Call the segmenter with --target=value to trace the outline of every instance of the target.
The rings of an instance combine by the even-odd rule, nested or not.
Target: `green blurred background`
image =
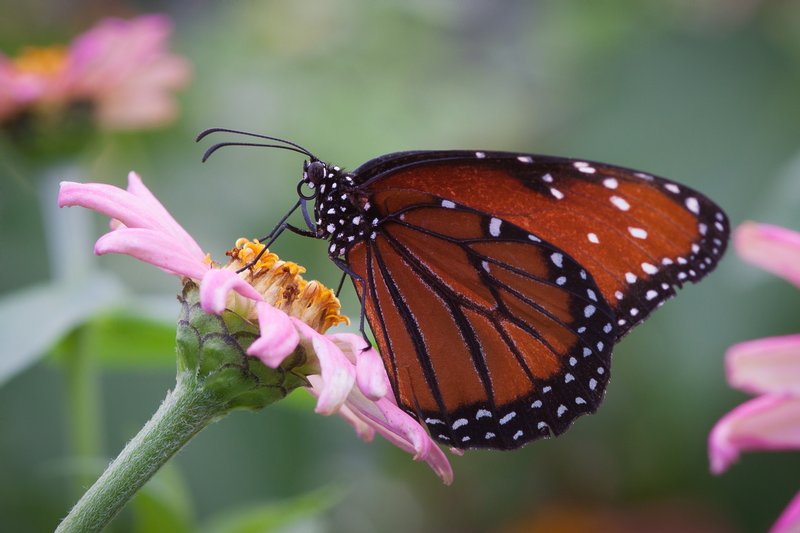
[[[290,152],[233,148],[202,164],[194,135],[205,127],[224,126],[281,136],[303,144],[325,160],[351,169],[380,154],[406,149],[461,148],[513,150],[595,159],[667,176],[703,191],[726,209],[735,225],[748,218],[800,228],[800,3],[793,0],[436,1],[410,0],[261,1],[0,1],[0,49],[10,56],[24,45],[65,42],[104,16],[165,12],[176,21],[173,48],[193,62],[194,80],[182,94],[179,121],[164,130],[100,136],[75,162],[80,179],[124,185],[127,171],[133,168],[201,245],[218,259],[237,237],[263,235],[292,203],[303,160]],[[580,419],[566,435],[512,452],[472,452],[452,457],[456,483],[445,488],[429,469],[380,439],[365,445],[341,419],[319,417],[304,392],[260,413],[238,412],[203,431],[112,526],[112,531],[158,531],[173,512],[175,530],[211,529],[224,513],[253,506],[274,510],[276,531],[593,531],[589,525],[610,524],[605,531],[693,531],[764,532],[800,487],[800,453],[750,454],[721,478],[709,475],[705,440],[715,420],[747,397],[727,388],[722,359],[726,347],[738,341],[800,330],[800,295],[785,283],[744,266],[732,253],[703,285],[689,287],[617,346],[607,400],[596,415]],[[64,373],[52,354],[0,387],[0,531],[50,531],[75,500],[74,473],[105,465],[78,465],[70,457]],[[125,318],[118,313],[96,317],[82,343],[101,359],[102,453],[112,458],[155,410],[174,380],[174,327],[167,322]],[[5,138],[0,146],[0,290],[5,297],[55,275],[45,252],[43,216],[54,216],[55,197],[42,209],[36,185],[45,164],[24,159]],[[131,294],[170,317],[179,281],[126,258],[101,256],[93,263],[121,278]],[[308,276],[335,286],[338,271],[327,260],[324,244],[288,234],[275,251],[308,267]],[[43,305],[25,318],[32,336],[38,320],[58,311]],[[342,298],[348,315],[359,311],[351,289]],[[97,215],[92,235],[104,232],[106,220]],[[91,243],[78,253],[91,255]]]

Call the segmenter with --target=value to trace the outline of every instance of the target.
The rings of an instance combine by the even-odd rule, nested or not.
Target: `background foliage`
[[[121,184],[133,168],[206,250],[219,258],[238,236],[262,235],[291,204],[303,161],[291,152],[231,149],[202,164],[193,136],[204,127],[226,126],[281,136],[303,144],[325,160],[350,168],[386,152],[423,148],[501,149],[578,156],[646,170],[699,188],[726,208],[735,225],[748,218],[800,227],[800,4],[793,1],[743,0],[473,1],[367,0],[242,2],[1,0],[0,49],[11,55],[24,45],[65,42],[104,16],[166,11],[176,22],[174,48],[194,63],[194,82],[183,94],[180,121],[164,131],[101,136],[80,158],[81,179]],[[579,531],[609,523],[616,531],[764,531],[798,489],[799,454],[752,454],[719,479],[708,474],[705,439],[715,420],[745,397],[725,386],[722,360],[725,347],[739,340],[798,331],[800,296],[781,282],[746,267],[731,253],[708,282],[687,289],[621,343],[614,354],[614,373],[604,405],[595,416],[582,419],[564,436],[509,453],[472,452],[452,459],[457,481],[444,488],[430,471],[382,441],[364,445],[341,420],[318,417],[302,393],[262,413],[238,412],[201,433],[113,526],[114,531],[154,531],[168,523],[173,530],[247,531],[247,517],[270,528],[297,531]],[[53,356],[11,379],[0,390],[0,510],[3,530],[23,532],[52,529],[77,496],[70,480],[77,470],[96,472],[106,463],[76,464],[68,455],[63,375]],[[101,379],[104,453],[111,458],[154,411],[174,377],[174,322],[178,281],[125,258],[103,257],[94,262],[123,279],[128,295],[151,295],[165,321],[135,313],[122,301],[120,311],[95,317],[82,334],[83,347],[102,360]],[[44,257],[42,213],[55,205],[40,206],[36,178],[50,162],[24,160],[8,140],[0,140],[0,290],[8,300],[18,289],[49,279],[60,266]],[[322,244],[289,235],[275,251],[308,267],[310,277],[335,285],[338,278]],[[24,307],[25,335],[35,335],[38,320],[62,308]],[[359,306],[350,290],[344,298],[345,310],[355,316]],[[64,305],[87,305],[73,294]]]

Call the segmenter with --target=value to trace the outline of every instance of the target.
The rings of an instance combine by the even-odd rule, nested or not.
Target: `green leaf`
[[[337,487],[324,487],[284,501],[253,505],[236,510],[223,513],[211,520],[209,524],[200,529],[204,533],[263,533],[275,531],[300,521],[313,518],[332,508],[341,501],[344,495],[344,491]]]
[[[0,385],[42,358],[52,346],[72,329],[100,311],[114,307],[122,301],[124,290],[115,277],[104,273],[96,272],[79,282],[42,284],[30,287],[5,296],[0,302]]]

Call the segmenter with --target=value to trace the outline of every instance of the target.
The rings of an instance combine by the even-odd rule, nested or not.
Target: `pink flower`
[[[304,269],[298,265],[279,260],[275,254],[265,252],[252,271],[236,272],[263,248],[260,244],[242,240],[233,251],[234,260],[226,267],[215,266],[189,234],[182,228],[144,185],[138,175],[131,171],[127,190],[104,184],[62,182],[59,197],[59,207],[78,205],[101,212],[112,218],[112,229],[95,243],[95,254],[122,253],[154,265],[169,273],[199,281],[201,305],[206,312],[220,314],[227,308],[259,322],[260,336],[248,347],[248,353],[274,369],[301,344],[309,354],[315,354],[318,371],[308,376],[309,390],[317,399],[316,412],[326,415],[337,413],[352,425],[362,439],[370,441],[376,432],[400,448],[427,462],[446,484],[452,483],[453,473],[447,458],[418,422],[398,407],[392,394],[387,375],[379,356],[360,336],[347,333],[324,335],[326,328],[346,320],[338,314],[339,305],[331,290],[314,281],[307,282],[298,276]],[[283,279],[289,279],[296,296],[288,303]]]
[[[0,56],[0,120],[15,113],[29,109],[39,112],[53,112],[75,103],[88,102],[94,105],[95,117],[101,127],[112,129],[131,129],[161,126],[173,120],[177,112],[177,106],[172,93],[186,85],[190,76],[190,67],[185,59],[167,52],[167,42],[173,26],[167,17],[159,15],[146,15],[130,20],[106,19],[85,33],[77,37],[67,49],[61,47],[29,48],[11,62]],[[7,67],[4,75],[3,63]]]
[[[755,450],[783,450],[800,449],[800,334],[748,341],[732,346],[726,354],[727,379],[731,386],[759,396],[733,409],[715,425],[709,436],[709,453],[712,472],[719,475],[738,459],[741,452]],[[781,276],[800,287],[800,234],[780,227],[746,222],[738,228],[734,237],[734,243],[738,253],[745,260]],[[773,527],[772,532],[800,531],[800,495],[798,495]]]

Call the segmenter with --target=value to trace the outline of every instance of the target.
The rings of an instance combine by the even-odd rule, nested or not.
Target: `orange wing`
[[[557,246],[591,273],[603,296],[615,312],[620,337],[645,318],[687,281],[696,282],[713,269],[724,252],[729,234],[728,220],[722,210],[700,193],[682,185],[646,174],[605,164],[544,156],[491,152],[460,152],[412,152],[387,155],[369,162],[354,172],[381,212],[387,215],[394,212],[395,196],[416,192],[432,195],[482,212],[517,226]]]
[[[400,405],[426,422],[435,438],[458,448],[514,448],[539,437],[562,433],[578,415],[594,411],[601,401],[608,377],[611,349],[617,333],[613,314],[590,273],[561,249],[510,222],[430,194],[394,190],[389,194],[372,198],[386,215],[372,238],[355,244],[347,251],[346,260],[351,269],[365,280],[367,294],[360,294]]]

